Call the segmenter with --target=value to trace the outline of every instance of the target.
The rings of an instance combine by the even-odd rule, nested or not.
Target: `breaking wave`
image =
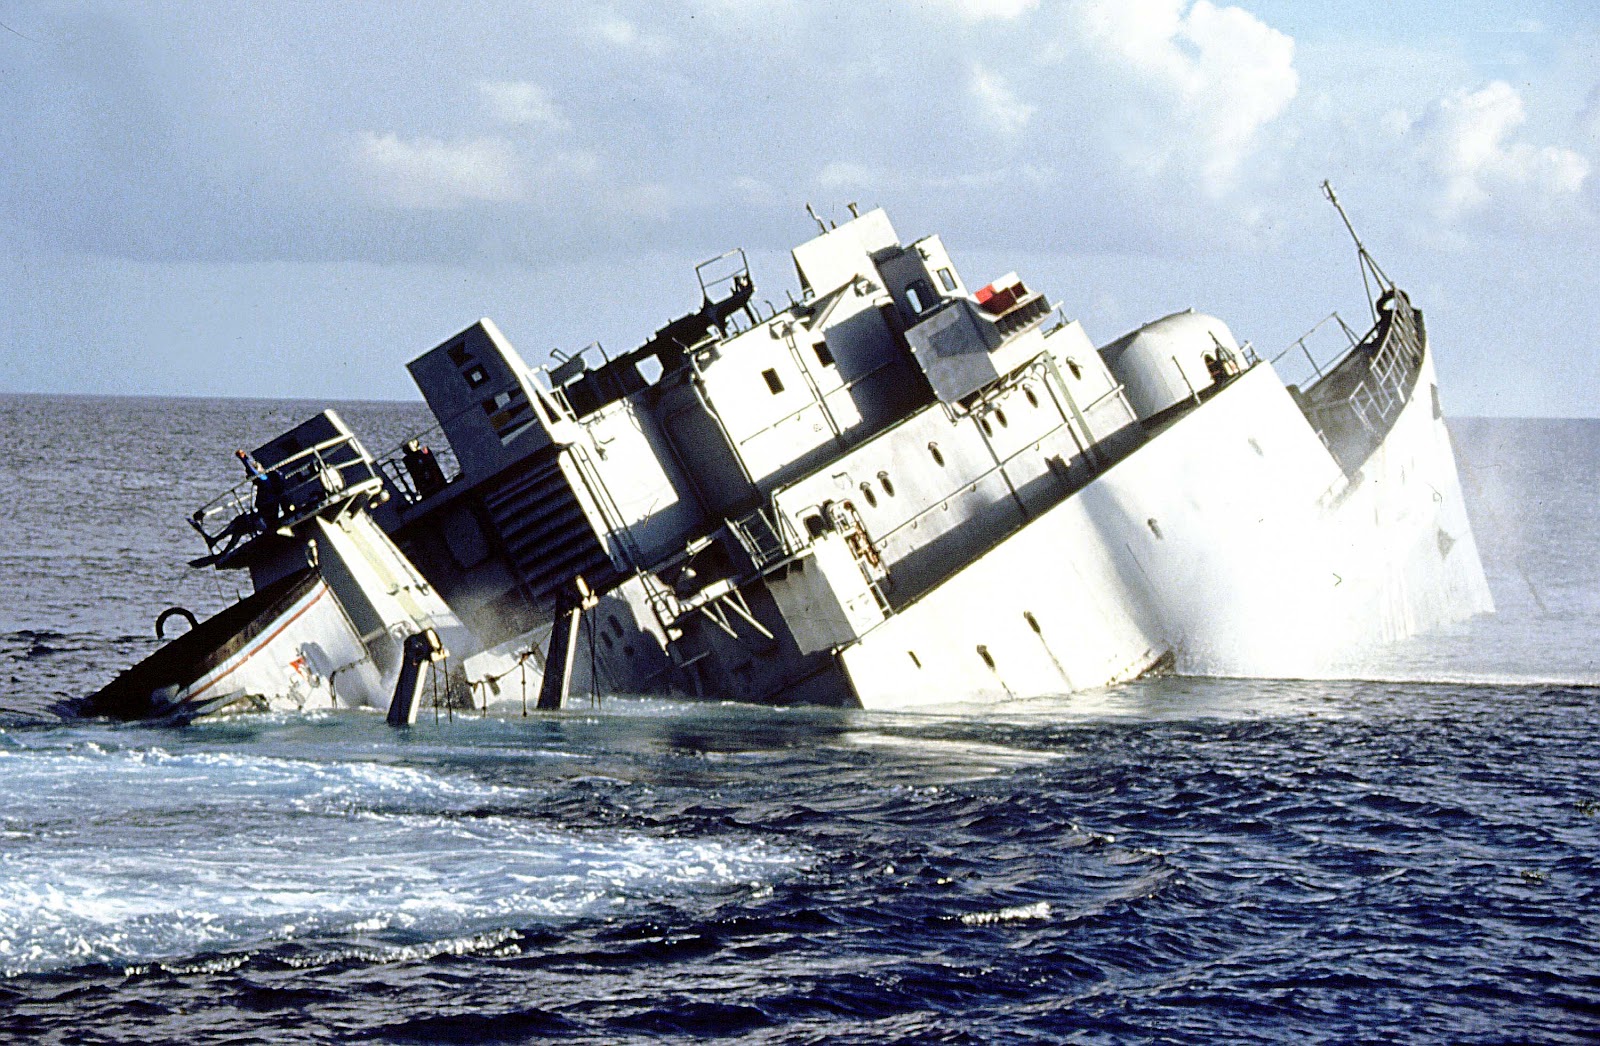
[[[762,886],[800,864],[800,855],[752,838],[661,838],[642,831],[556,826],[496,810],[529,805],[526,790],[408,767],[366,762],[315,762],[259,755],[114,748],[101,740],[56,738],[42,746],[12,734],[0,736],[0,777],[18,797],[0,821],[0,968],[7,976],[96,963],[129,965],[324,938],[355,939],[357,952],[376,961],[454,947],[491,948],[508,929],[618,912],[645,898]]]

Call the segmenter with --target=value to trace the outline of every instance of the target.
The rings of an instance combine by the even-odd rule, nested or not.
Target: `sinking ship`
[[[742,251],[697,266],[702,303],[630,351],[611,356],[598,346],[530,368],[490,320],[481,320],[408,364],[437,425],[377,459],[328,411],[244,457],[252,476],[194,517],[208,550],[197,567],[249,570],[255,593],[161,648],[89,699],[93,713],[177,717],[243,708],[371,707],[404,724],[421,708],[560,707],[576,694],[678,694],[720,700],[893,708],[1071,693],[1166,670],[1198,674],[1299,675],[1363,645],[1392,641],[1493,608],[1458,482],[1423,316],[1356,240],[1363,276],[1376,285],[1370,330],[1354,331],[1326,365],[1297,343],[1312,371],[1295,385],[1218,319],[1191,311],[1163,317],[1096,349],[1081,325],[1014,272],[970,289],[937,235],[903,244],[885,212],[853,213],[791,251],[800,289],[785,308],[759,305]]]

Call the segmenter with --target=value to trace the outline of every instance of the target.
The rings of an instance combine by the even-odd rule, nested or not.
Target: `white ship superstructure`
[[[476,642],[445,603],[374,522],[367,509],[386,496],[375,463],[336,413],[326,410],[249,454],[238,451],[251,477],[192,514],[191,525],[206,541],[208,553],[190,565],[248,571],[254,594],[201,623],[179,607],[163,612],[157,626],[175,614],[190,618],[191,629],[122,674],[88,700],[93,712],[127,718],[187,718],[222,711],[295,711],[344,707],[390,710],[407,669],[440,660],[451,645],[463,657],[477,651]],[[416,716],[415,692],[401,705],[408,720]]]
[[[738,251],[700,266],[702,305],[630,352],[608,357],[597,346],[534,371],[486,319],[413,361],[409,368],[440,425],[381,466],[388,495],[371,516],[459,620],[476,655],[464,664],[474,703],[517,699],[555,708],[573,681],[614,694],[671,691],[721,699],[891,706],[1062,693],[1123,681],[1162,665],[1201,673],[1293,674],[1356,645],[1392,639],[1491,608],[1460,490],[1420,313],[1386,280],[1371,332],[1303,389],[1288,385],[1217,319],[1188,311],[1161,319],[1097,350],[1082,329],[1013,272],[970,290],[936,235],[904,245],[881,209],[828,229],[792,252],[801,292],[786,308],[760,307]]]
[[[794,250],[802,300],[764,316],[754,310],[744,271],[704,282],[704,307],[614,360],[590,353],[533,373],[486,320],[411,365],[462,471],[430,497],[391,499],[386,525],[478,632],[508,639],[529,619],[551,619],[577,577],[606,598],[597,612],[599,685],[621,691],[661,688],[752,701],[837,701],[871,706],[1070,691],[1130,678],[1168,660],[1192,672],[1294,670],[1354,644],[1397,638],[1491,606],[1460,494],[1420,317],[1400,290],[1387,290],[1373,332],[1306,391],[1288,388],[1217,320],[1191,312],[1164,318],[1100,350],[1013,273],[971,293],[936,236],[903,246],[883,211],[869,211]]]

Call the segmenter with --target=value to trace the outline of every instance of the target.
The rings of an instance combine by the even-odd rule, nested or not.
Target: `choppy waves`
[[[5,734],[0,745],[0,779],[14,799],[0,821],[0,970],[9,976],[84,965],[181,962],[185,957],[308,940],[355,940],[355,953],[387,960],[453,949],[463,939],[481,951],[479,936],[580,917],[611,915],[641,898],[656,899],[684,891],[757,888],[801,863],[797,853],[761,840],[730,838],[667,839],[637,831],[544,825],[506,812],[527,804],[527,789],[377,762],[325,762],[221,751],[185,751],[178,746],[124,747],[116,730],[79,729]]]
[[[1588,1042],[1600,1023],[1600,791],[1590,770],[1592,690],[1262,683],[1167,679],[1096,696],[1010,708],[1003,717],[901,716],[631,704],[528,720],[460,720],[394,735],[373,715],[241,720],[168,732],[88,726],[0,733],[0,781],[23,799],[5,813],[0,934],[9,943],[0,1032],[63,1037],[86,1025],[113,1042],[183,1037],[200,1011],[214,1033],[283,1041],[517,1041],[551,1035],[596,1043],[734,1034],[755,1041],[1500,1041],[1508,1027],[1535,1042]]]

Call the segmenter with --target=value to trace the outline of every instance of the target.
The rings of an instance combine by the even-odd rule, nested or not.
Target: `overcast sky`
[[[1330,178],[1377,258],[1427,315],[1448,409],[1457,415],[1600,415],[1600,6],[1581,0],[1333,0],[1329,2],[1168,0],[656,0],[652,2],[118,2],[0,1],[0,391],[385,398],[415,398],[403,364],[482,315],[492,316],[531,363],[595,340],[622,351],[699,302],[692,263],[736,245],[750,250],[760,297],[782,302],[797,285],[785,251],[815,231],[803,207],[843,219],[849,202],[886,207],[904,240],[941,232],[971,286],[1015,269],[1104,343],[1143,322],[1190,305],[1214,313],[1265,352],[1276,352],[1335,308],[1355,324],[1366,308],[1350,242],[1317,186]]]

